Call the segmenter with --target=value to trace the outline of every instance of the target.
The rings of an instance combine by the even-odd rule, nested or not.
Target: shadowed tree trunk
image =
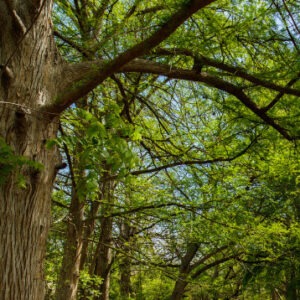
[[[113,181],[108,181],[103,183],[102,195],[103,199],[101,205],[101,213],[100,230],[100,234],[98,244],[94,256],[94,260],[93,264],[91,268],[91,275],[96,275],[101,277],[102,281],[99,287],[94,287],[99,290],[100,296],[96,299],[103,300],[109,300],[110,276],[111,268],[113,260],[112,251],[113,239],[112,241],[113,223],[113,218],[108,215],[110,215],[113,203]]]
[[[135,232],[135,228],[131,227],[130,224],[128,224],[126,220],[122,220],[122,222],[120,226],[120,241],[121,245],[120,247],[122,250],[120,262],[119,266],[120,274],[120,291],[121,299],[125,299],[123,300],[129,299],[132,293],[131,278],[131,259],[130,254],[131,250],[129,244]]]
[[[80,270],[82,270],[83,269],[87,259],[88,253],[89,240],[91,236],[94,232],[96,220],[96,215],[99,209],[100,205],[101,197],[100,195],[98,201],[92,202],[90,208],[87,219],[85,222],[85,228],[84,239],[82,249],[81,259],[80,266]]]
[[[68,145],[64,144],[64,149],[68,162],[72,184],[72,191],[71,200],[67,222],[63,258],[61,269],[57,284],[56,297],[57,300],[69,300],[76,299],[80,274],[80,269],[81,257],[85,236],[84,238],[85,228],[84,216],[86,201],[81,192],[81,198],[78,188],[81,182],[85,180],[85,173],[84,166],[81,160],[82,145],[78,142],[75,146],[75,154],[73,158],[67,146]],[[81,99],[78,104],[78,106],[84,108],[87,99]],[[60,127],[61,134],[65,136],[64,130]],[[84,132],[80,131],[78,135],[83,136]]]
[[[49,150],[46,146],[46,141],[55,137],[58,127],[58,120],[51,115],[43,112],[43,106],[51,101],[56,95],[55,67],[58,62],[56,49],[52,38],[51,17],[51,1],[46,1],[38,16],[39,6],[37,1],[25,1],[16,6],[10,1],[0,1],[0,62],[1,66],[0,105],[0,135],[11,148],[15,155],[22,156],[31,161],[41,164],[42,168],[38,169],[25,163],[21,166],[15,166],[7,177],[5,183],[0,188],[0,299],[43,299],[44,290],[43,264],[45,253],[45,246],[50,220],[50,198],[52,186],[55,176],[55,166],[59,161],[59,156],[55,148]],[[0,166],[2,170],[12,167],[9,163]],[[20,187],[20,173],[24,182]]]
[[[297,283],[299,282],[296,277],[296,268],[295,266],[291,266],[291,269],[286,287],[286,298],[287,300],[298,299],[298,292],[297,288],[299,284]]]
[[[94,275],[100,276],[103,280],[99,288],[101,294],[98,300],[109,300],[110,276],[112,261],[112,248],[111,250],[112,242],[112,217],[103,217],[101,221],[101,229],[100,238],[98,244]]]
[[[73,193],[69,215],[66,236],[66,243],[64,247],[64,255],[62,264],[61,273],[59,278],[57,291],[56,294],[56,299],[60,300],[76,299],[80,272],[80,266],[81,254],[83,243],[83,234],[84,232],[83,223],[84,203],[79,199],[77,193],[73,188]]]
[[[182,299],[184,295],[185,289],[188,284],[187,278],[191,270],[191,262],[195,256],[198,250],[199,246],[198,244],[194,243],[190,243],[189,245],[188,243],[186,254],[182,257],[181,262],[178,279],[177,279],[171,296],[171,300],[180,300]]]

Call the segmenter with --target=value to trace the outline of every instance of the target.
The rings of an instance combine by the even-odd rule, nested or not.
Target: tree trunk
[[[99,288],[101,294],[98,300],[109,300],[110,279],[110,275],[112,260],[112,248],[111,250],[112,242],[112,217],[103,217],[101,221],[101,232],[99,241],[98,246],[98,252],[97,250],[98,255],[96,259],[95,273],[94,274],[101,277],[103,281],[102,282]]]
[[[0,299],[6,300],[21,299],[39,300],[44,298],[43,262],[45,254],[45,245],[50,222],[51,189],[55,176],[55,166],[59,160],[59,156],[55,148],[47,149],[46,140],[56,137],[58,121],[53,116],[43,112],[44,106],[50,103],[55,95],[55,80],[53,76],[57,54],[52,36],[51,19],[51,1],[45,1],[43,8],[38,7],[37,1],[0,1],[0,62],[1,66],[0,105],[0,136],[11,148],[15,155],[24,157],[32,162],[42,164],[43,168],[39,169],[26,162],[15,164],[9,161],[0,165],[1,171],[12,168],[4,183],[0,187]],[[20,186],[20,178],[24,182]],[[40,8],[39,17],[36,16]]]
[[[85,222],[85,228],[83,244],[80,265],[80,270],[83,270],[84,267],[87,259],[88,254],[88,250],[90,238],[94,232],[96,219],[96,215],[99,209],[102,196],[99,196],[99,198],[97,202],[92,202],[87,218]]]
[[[76,299],[80,275],[80,267],[82,251],[84,243],[85,224],[84,217],[86,201],[85,197],[79,196],[82,191],[78,190],[78,186],[81,186],[81,182],[85,180],[85,167],[81,158],[81,154],[83,150],[81,143],[76,143],[74,153],[70,153],[68,146],[64,144],[65,153],[68,161],[72,184],[72,191],[71,202],[68,216],[64,248],[63,259],[59,278],[57,283],[56,300],[71,300]],[[86,98],[82,98],[77,104],[78,107],[85,108]],[[84,131],[80,131],[78,134],[80,137],[84,135]],[[62,135],[65,136],[62,126],[60,129]]]
[[[81,256],[83,241],[83,236],[84,230],[83,226],[84,222],[83,221],[84,208],[85,202],[80,201],[74,188],[73,187],[73,192],[67,227],[66,240],[64,247],[64,253],[62,265],[61,272],[58,282],[58,286],[56,294],[56,300],[72,300],[76,299],[77,292],[80,273],[80,266]]]
[[[123,300],[129,299],[132,293],[131,280],[131,258],[125,255],[122,258],[122,260],[119,267],[120,269],[120,289],[121,299],[125,299]]]
[[[188,274],[184,273],[180,273],[180,274],[176,282],[171,296],[171,300],[179,300],[183,299],[183,298],[185,291],[186,287],[188,284],[187,278]]]
[[[183,298],[185,291],[186,287],[188,284],[187,278],[191,270],[191,266],[190,265],[198,250],[199,246],[197,243],[190,243],[187,245],[187,249],[185,254],[182,258],[181,260],[181,264],[178,278],[176,282],[171,296],[171,300],[180,300]]]
[[[102,284],[98,288],[101,294],[97,299],[102,300],[109,300],[110,278],[110,274],[112,262],[112,244],[113,218],[108,216],[111,213],[113,197],[113,182],[109,181],[103,183],[103,201],[101,209],[101,216],[102,214],[100,225],[100,235],[95,255],[94,256],[94,262],[92,268],[93,274],[102,277]]]
[[[131,251],[129,244],[131,241],[133,235],[134,237],[135,229],[130,226],[127,221],[128,220],[123,220],[120,226],[120,249],[121,247],[123,253],[121,255],[119,267],[120,273],[120,291],[121,299],[130,299],[132,293],[131,278],[131,257],[129,256]]]
[[[288,300],[299,299],[297,294],[297,283],[296,272],[296,268],[293,264],[291,267],[290,273],[288,277],[288,281],[286,285],[286,299]]]

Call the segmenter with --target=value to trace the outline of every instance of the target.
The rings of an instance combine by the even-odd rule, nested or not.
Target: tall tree
[[[1,299],[42,299],[44,294],[43,263],[45,252],[45,244],[49,226],[50,214],[50,198],[52,186],[55,175],[55,165],[59,163],[59,157],[55,148],[50,150],[45,147],[47,140],[55,137],[58,129],[58,116],[71,104],[85,95],[112,74],[134,59],[150,50],[161,42],[171,34],[186,20],[193,14],[213,1],[190,1],[160,24],[159,29],[153,32],[148,38],[133,46],[110,61],[106,62],[99,67],[94,64],[65,65],[58,54],[54,41],[52,29],[52,0],[42,1],[2,1],[0,5],[1,11],[1,100],[1,135],[16,155],[24,156],[43,165],[43,169],[39,170],[27,165],[22,166],[20,170],[13,170],[1,188],[1,218],[0,233],[3,238],[0,249],[1,261]],[[18,186],[17,177],[20,173],[24,176],[25,183],[23,188]],[[90,70],[82,78],[83,70]]]
[[[161,75],[171,79],[180,79],[202,83],[219,90],[221,96],[227,95],[228,104],[234,107],[238,100],[243,114],[249,114],[245,107],[251,111],[250,120],[267,124],[287,140],[294,140],[300,135],[294,125],[298,110],[294,100],[300,96],[300,92],[297,88],[298,72],[295,62],[299,54],[296,36],[298,28],[292,21],[292,27],[284,20],[295,21],[296,4],[283,8],[276,2],[269,11],[268,7],[269,1],[262,2],[261,13],[255,14],[249,9],[241,21],[235,3],[211,0],[199,0],[158,2],[158,7],[164,4],[167,8],[160,11],[151,21],[147,34],[142,34],[142,27],[135,31],[135,20],[123,29],[119,22],[129,19],[135,12],[137,17],[143,16],[154,7],[142,1],[62,1],[65,10],[74,13],[66,22],[66,27],[73,22],[80,22],[76,15],[79,11],[87,16],[92,14],[96,19],[105,15],[104,21],[99,26],[93,43],[79,44],[74,40],[67,40],[84,53],[91,47],[101,48],[98,53],[100,58],[89,61],[68,63],[60,57],[53,37],[52,18],[53,4],[51,0],[2,0],[0,4],[0,62],[1,66],[0,109],[1,116],[0,129],[3,152],[9,158],[1,161],[1,170],[7,175],[0,191],[0,235],[2,239],[0,246],[0,299],[44,299],[43,263],[45,254],[45,245],[49,227],[51,191],[56,172],[60,167],[60,159],[57,149],[46,146],[47,140],[55,138],[58,132],[59,116],[69,107],[105,81],[109,77],[118,73],[140,72]],[[203,54],[197,52],[197,47],[211,39],[215,42]],[[262,28],[260,20],[267,17],[270,23]],[[280,40],[274,50],[267,41]],[[272,56],[279,56],[288,53],[283,60],[272,60]],[[179,48],[177,41],[181,34],[186,36]],[[209,4],[214,4],[207,13],[200,14]],[[249,1],[240,1],[241,7],[246,8]],[[128,39],[115,38],[128,33]],[[269,79],[269,74],[275,72],[277,76]],[[283,30],[288,36],[280,36]],[[242,30],[236,35],[238,26]],[[169,61],[170,51],[174,54]],[[55,17],[63,16],[61,11]],[[283,22],[276,22],[281,17]]]

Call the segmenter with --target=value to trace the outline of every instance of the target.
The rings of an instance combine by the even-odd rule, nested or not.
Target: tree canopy
[[[44,142],[48,151],[59,150],[62,162],[55,166],[57,174],[52,193],[52,221],[48,238],[45,268],[46,299],[146,299],[298,299],[300,295],[300,191],[299,131],[300,111],[300,42],[300,4],[295,0],[188,0],[73,0],[55,0],[52,9],[53,35],[59,52],[51,78],[55,83],[55,95],[39,112],[57,123],[57,134]],[[7,140],[0,138],[0,182],[3,186],[12,169],[18,169],[18,189],[26,189],[26,174],[22,168],[43,169],[43,164],[17,152]],[[21,4],[14,8],[12,1],[6,0],[0,7],[6,5],[14,21],[22,28],[22,15],[18,15]],[[36,19],[43,15],[43,10],[51,1],[45,0],[40,2]],[[0,68],[7,79],[9,60]],[[25,26],[20,46],[31,28]]]

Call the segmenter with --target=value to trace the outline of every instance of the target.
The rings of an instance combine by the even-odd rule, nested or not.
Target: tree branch
[[[160,48],[160,49],[154,51],[155,54],[170,55],[183,55],[192,57],[194,60],[198,60],[204,65],[211,66],[216,68],[230,73],[236,76],[246,80],[260,86],[279,92],[283,94],[288,94],[298,96],[300,96],[300,90],[290,88],[292,84],[296,82],[299,78],[291,80],[291,83],[289,83],[284,87],[278,85],[268,81],[258,78],[255,76],[246,72],[247,71],[239,67],[232,66],[216,60],[206,57],[202,55],[195,55],[191,50],[178,48],[172,49],[164,49]]]
[[[230,94],[234,96],[256,115],[282,135],[286,140],[295,140],[300,138],[290,135],[285,129],[275,122],[272,118],[268,116],[264,108],[259,108],[253,100],[244,92],[242,88],[220,78],[213,76],[206,72],[198,72],[195,70],[189,70],[177,68],[143,59],[135,59],[119,68],[112,68],[109,72],[113,70],[113,73],[132,72],[155,74],[164,76],[170,79],[179,79],[197,82],[201,82]],[[78,99],[78,96],[84,95],[86,91],[90,91],[92,86],[96,86],[98,81],[102,82],[105,78],[103,76],[110,64],[100,60],[93,62],[85,62],[65,67],[63,74],[66,79],[62,89],[67,91],[57,99],[57,103],[51,107],[46,107],[45,110],[52,113],[59,113],[72,103]],[[300,90],[292,89],[285,87],[280,87],[274,84],[270,83],[268,88],[300,97]]]
[[[209,264],[198,270],[198,271],[191,275],[192,280],[193,279],[196,279],[198,277],[204,272],[209,269],[213,267],[223,263],[232,259],[236,259],[236,257],[242,253],[238,253],[238,254],[233,255],[219,259]]]
[[[5,3],[12,18],[14,23],[23,35],[25,34],[27,29],[22,20],[18,14],[15,8],[15,4],[13,0],[4,0]]]
[[[167,38],[184,22],[192,15],[198,11],[216,0],[189,0],[175,13],[169,17],[167,21],[163,23],[157,31],[143,41],[137,44],[121,54],[111,61],[105,63],[100,66],[96,63],[91,63],[92,70],[88,70],[85,74],[85,76],[76,76],[76,66],[72,68],[67,67],[60,70],[61,74],[56,74],[61,78],[66,78],[66,72],[70,76],[59,89],[57,98],[52,106],[46,109],[56,113],[60,113],[69,106],[80,98],[84,96],[110,76],[120,70],[120,68],[127,64],[134,59],[148,53],[148,52]]]
[[[208,73],[204,72],[200,73],[194,70],[190,70],[175,68],[169,66],[154,62],[150,62],[146,60],[137,59],[124,66],[120,71],[129,72],[141,72],[161,75],[171,79],[180,79],[192,81],[197,82],[202,82],[208,85],[216,88],[234,96],[255,114],[262,119],[265,123],[269,125],[279,132],[282,136],[288,140],[294,140],[300,137],[292,137],[284,128],[279,125],[270,117],[267,114],[264,110],[259,108],[253,100],[248,96],[247,96],[241,88],[231,83],[219,78],[213,76]],[[300,97],[300,90],[294,90],[293,95]]]
[[[175,162],[161,166],[148,169],[133,171],[128,174],[132,175],[138,175],[152,173],[178,166],[198,165],[202,165],[220,162],[228,162],[232,161],[246,153],[251,146],[256,142],[257,138],[257,136],[248,146],[241,151],[235,155],[231,157],[220,157],[212,159],[204,160],[190,160]],[[116,175],[106,178],[106,180],[111,180],[115,179],[119,175]]]
[[[109,217],[113,217],[126,215],[135,213],[147,210],[157,209],[160,208],[171,207],[173,206],[185,209],[186,210],[193,211],[197,207],[193,207],[189,205],[182,204],[175,202],[170,202],[172,203],[167,203],[155,204],[147,205],[134,208],[127,210],[117,212],[109,214],[108,218]],[[97,216],[96,218],[101,218],[101,216]],[[197,208],[198,209],[199,209],[199,205]]]
[[[229,247],[228,245],[223,245],[225,246],[222,246],[209,253],[200,259],[190,266],[190,270],[193,270],[202,264],[204,264],[207,260],[220,252],[221,252]]]
[[[54,36],[58,37],[60,39],[64,42],[66,43],[74,49],[83,55],[83,56],[88,57],[90,56],[90,53],[85,49],[79,45],[77,44],[72,40],[64,36],[59,32],[55,30],[53,32]]]
[[[265,112],[269,111],[272,108],[276,105],[285,94],[284,92],[279,92],[269,104],[263,108],[261,109]],[[297,77],[290,80],[286,85],[286,87],[290,87],[300,79],[300,72]]]

